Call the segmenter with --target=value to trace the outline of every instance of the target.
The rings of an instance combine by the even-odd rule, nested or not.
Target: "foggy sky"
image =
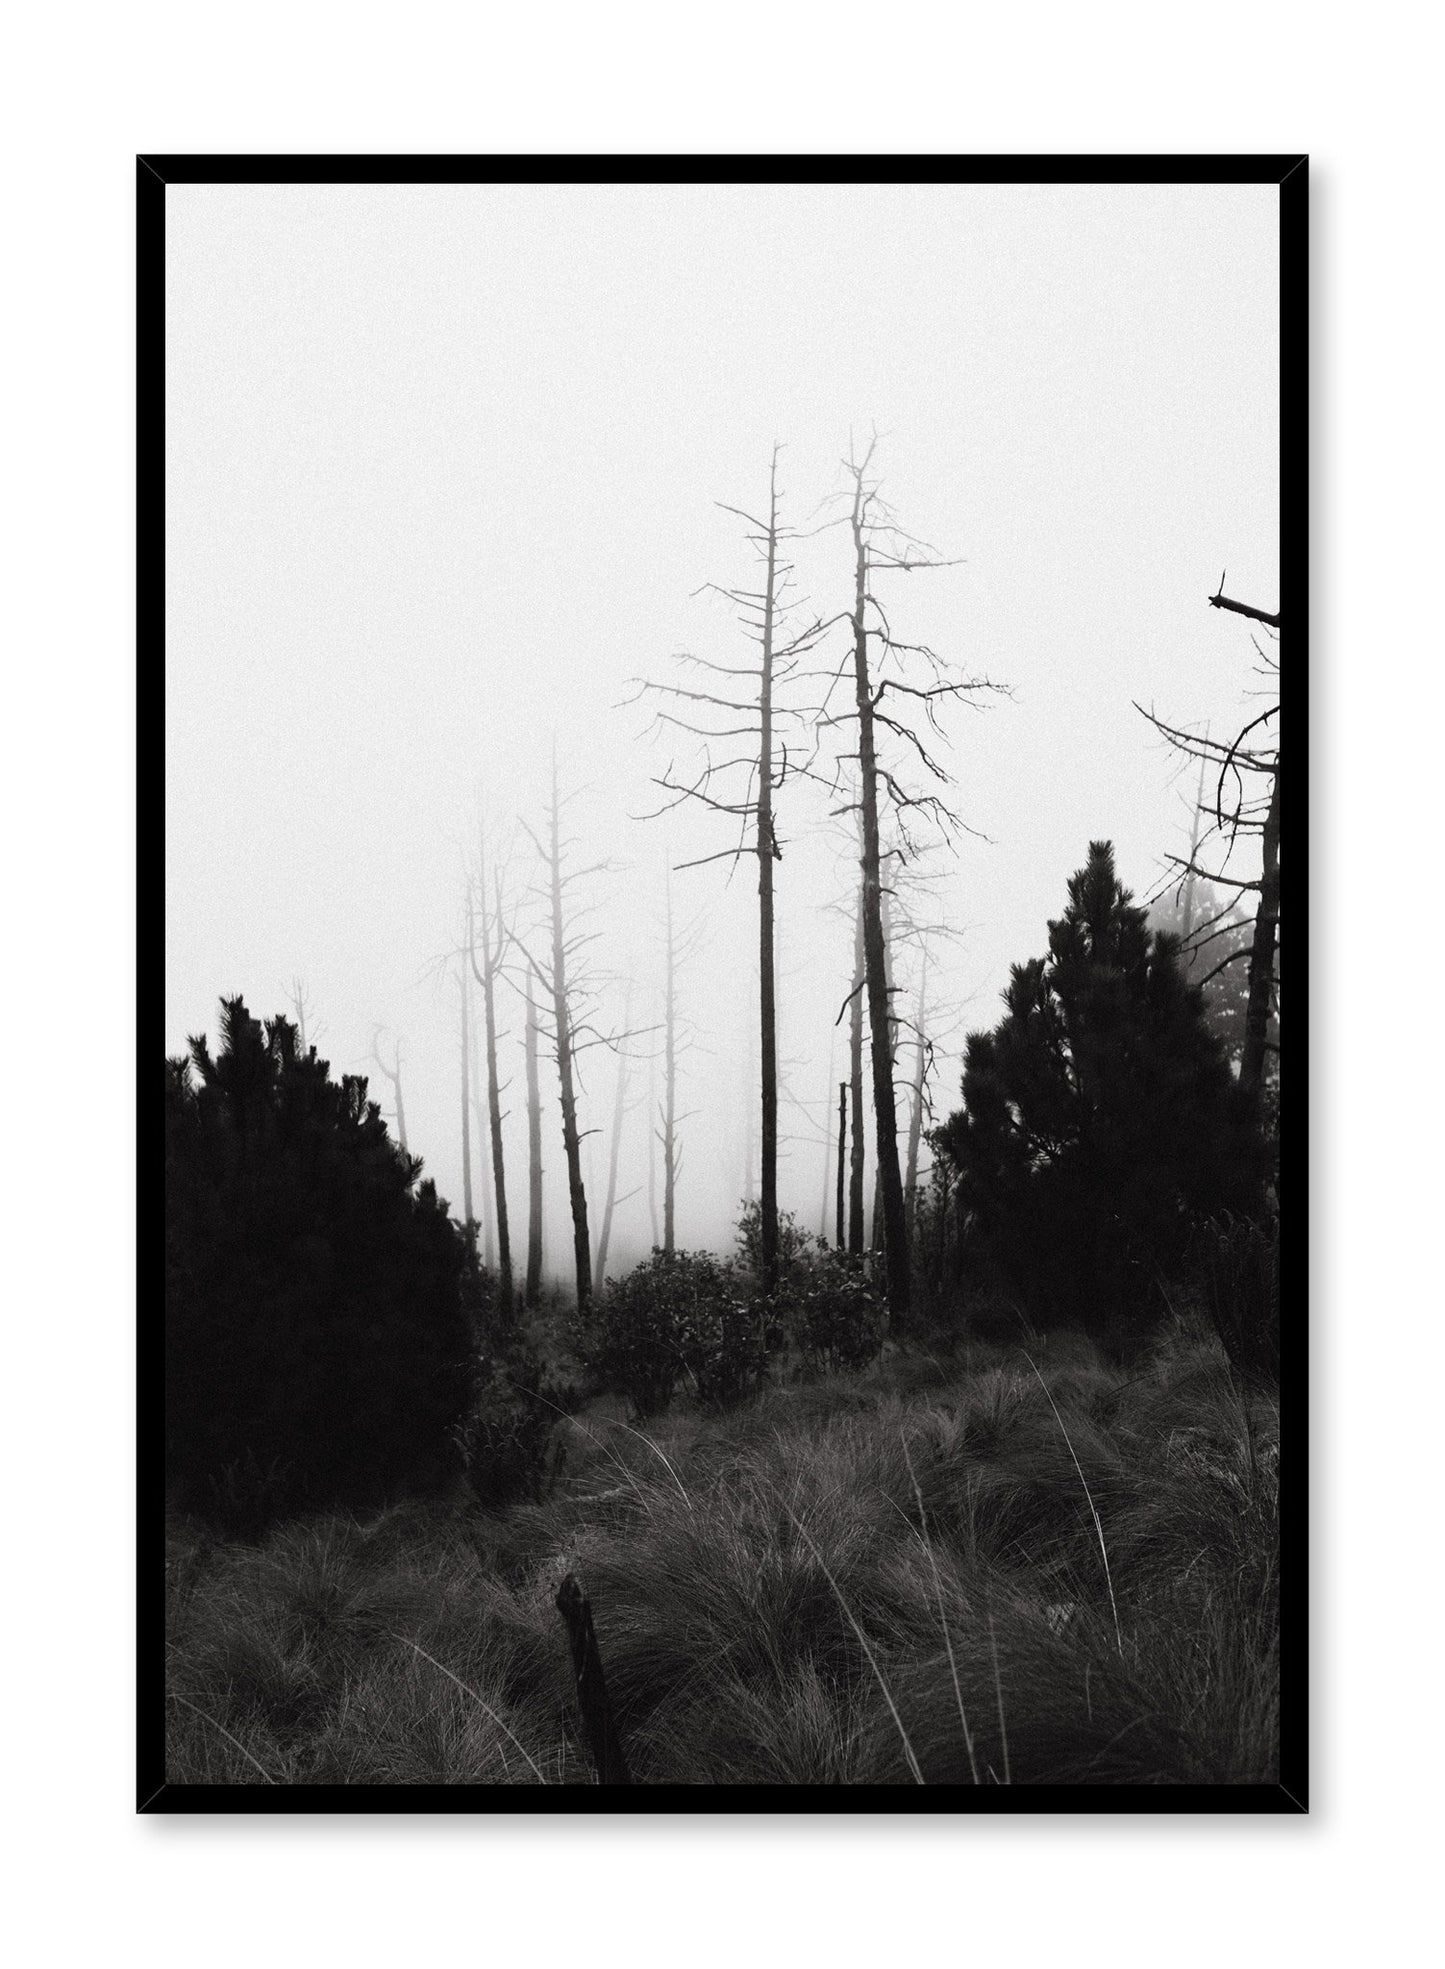
[[[300,975],[333,1070],[368,1071],[373,1026],[402,1036],[409,1143],[461,1214],[457,991],[432,974],[461,931],[462,867],[481,815],[534,948],[536,857],[515,819],[541,829],[553,736],[578,859],[616,864],[584,885],[604,1023],[620,1024],[626,977],[636,1026],[659,1018],[664,869],[731,845],[727,824],[703,814],[634,821],[662,801],[652,778],[694,757],[684,739],[649,738],[645,707],[618,708],[635,676],[666,680],[677,649],[742,664],[751,648],[707,582],[754,585],[742,524],[714,502],[760,509],[775,438],[787,519],[811,527],[835,514],[842,457],[876,430],[883,491],[905,526],[962,565],[892,580],[894,631],[1012,689],[985,708],[944,711],[963,834],[932,907],[959,934],[929,960],[948,1018],[934,1101],[955,1105],[964,1031],[993,1023],[1010,963],[1038,954],[1091,838],[1113,838],[1123,879],[1143,898],[1187,845],[1190,781],[1130,703],[1152,703],[1172,722],[1233,731],[1250,713],[1255,659],[1247,625],[1204,606],[1225,567],[1230,594],[1278,606],[1277,191],[1276,187],[208,187],[168,188],[167,1052],[215,1026],[222,993],[270,1015]],[[789,783],[779,803],[780,1201],[816,1230],[824,1194],[823,1108],[844,1068],[854,864],[818,790]],[[743,1186],[749,1025],[755,1020],[756,870],[751,859],[674,873],[674,912],[693,940],[678,990],[694,1043],[684,1060],[679,1242],[726,1246]],[[633,1062],[619,1212],[609,1270],[647,1248],[647,1060]],[[521,1017],[505,988],[500,1008],[514,1254],[526,1243]],[[848,605],[849,543],[835,528],[798,543],[799,590],[813,613]],[[564,1266],[568,1237],[555,1076],[542,1061],[551,1265]],[[585,1055],[582,1127],[609,1127],[615,1061],[598,1049]],[[585,1144],[595,1249],[607,1163],[605,1132]],[[900,999],[910,1009],[917,966],[900,957]]]

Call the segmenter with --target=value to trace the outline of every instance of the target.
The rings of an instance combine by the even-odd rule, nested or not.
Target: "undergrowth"
[[[490,1513],[473,1501],[399,1507],[363,1522],[332,1516],[289,1525],[258,1546],[217,1544],[184,1522],[173,1525],[167,1557],[168,1777],[208,1784],[592,1783],[592,1769],[578,1731],[566,1637],[552,1600],[561,1574],[575,1568],[591,1596],[607,1680],[635,1779],[640,1784],[1084,1784],[1271,1783],[1276,1776],[1278,1706],[1277,1407],[1265,1393],[1243,1391],[1214,1340],[1177,1335],[1150,1360],[1112,1367],[1084,1340],[1056,1340],[1030,1360],[1018,1347],[961,1347],[949,1358],[894,1352],[865,1374],[776,1388],[725,1416],[679,1408],[656,1427],[638,1427],[618,1400],[568,1419],[566,1478],[549,1499]]]

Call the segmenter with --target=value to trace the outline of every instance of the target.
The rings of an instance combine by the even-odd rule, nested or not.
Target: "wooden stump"
[[[609,1700],[589,1601],[575,1574],[568,1572],[556,1593],[556,1604],[567,1626],[579,1708],[600,1784],[630,1784],[632,1780]]]

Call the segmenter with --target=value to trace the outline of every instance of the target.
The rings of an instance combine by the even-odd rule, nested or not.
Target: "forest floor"
[[[366,1521],[330,1516],[289,1524],[258,1545],[220,1544],[189,1523],[171,1524],[166,1562],[167,1779],[200,1784],[589,1784],[594,1776],[577,1718],[567,1637],[553,1597],[570,1568],[589,1592],[608,1684],[635,1782],[647,1784],[1271,1784],[1278,1762],[1278,1411],[1272,1398],[1241,1395],[1214,1340],[1181,1328],[1128,1368],[1107,1364],[1084,1338],[1057,1334],[1029,1349],[960,1344],[949,1353],[892,1350],[867,1373],[773,1387],[750,1406],[716,1417],[679,1407],[641,1430],[617,1402],[597,1401],[569,1421],[566,1467],[547,1501],[496,1513],[469,1502],[399,1506]]]

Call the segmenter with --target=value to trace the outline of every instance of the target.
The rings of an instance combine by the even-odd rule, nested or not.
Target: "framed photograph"
[[[1301,734],[1307,699],[1307,159],[1285,156],[142,156],[137,160],[140,720],[165,736],[140,816],[165,878],[142,897],[142,973],[164,952],[165,1212],[140,1224],[140,1812],[1304,1812],[1308,1809],[1306,1072],[1281,1122],[1279,662]],[[1291,911],[1305,911],[1307,853],[1296,845]]]

